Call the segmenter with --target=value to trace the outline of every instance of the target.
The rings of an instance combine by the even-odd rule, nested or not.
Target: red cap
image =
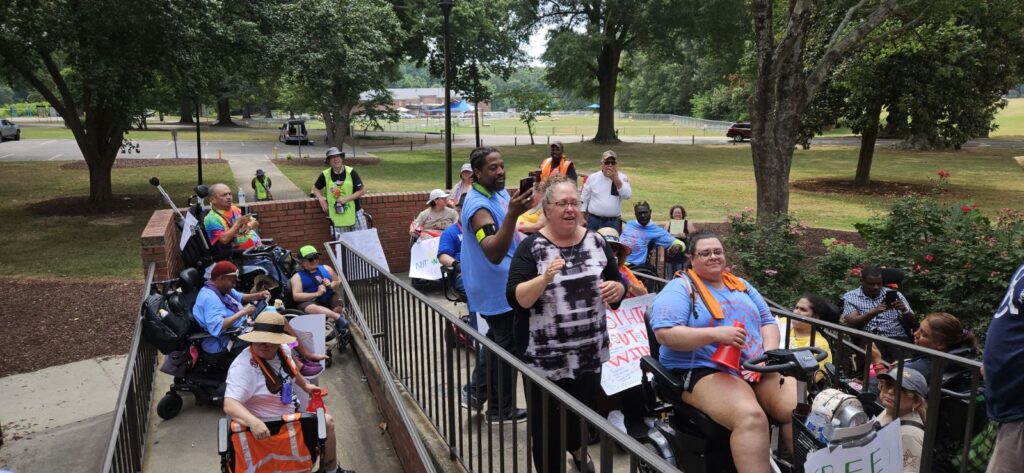
[[[238,269],[235,264],[229,261],[224,260],[219,262],[215,264],[211,272],[211,280],[216,279],[222,276],[227,275],[231,275],[238,276]]]

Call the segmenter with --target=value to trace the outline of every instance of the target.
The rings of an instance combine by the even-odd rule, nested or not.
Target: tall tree
[[[835,68],[846,56],[872,38],[872,33],[888,19],[899,13],[910,13],[927,8],[932,8],[932,4],[918,0],[859,0],[852,6],[845,2],[838,4],[822,4],[809,0],[791,0],[786,16],[775,17],[775,0],[752,0],[757,70],[751,109],[752,137],[751,145],[757,191],[757,217],[760,224],[788,213],[789,195],[789,180],[794,148],[801,134],[801,118],[820,88]]]
[[[87,163],[90,179],[90,202],[106,206],[112,199],[111,170],[133,115],[142,108],[143,88],[151,82],[160,59],[175,46],[172,34],[153,34],[174,23],[173,1],[143,0],[128,2],[117,0],[96,0],[84,2],[46,0],[8,1],[0,2],[0,75],[33,88],[59,113],[72,133]]]
[[[358,111],[362,100],[372,99],[376,102],[363,105],[367,110],[391,105],[386,86],[396,78],[399,61],[399,48],[404,38],[399,22],[391,6],[383,0],[301,0],[277,11],[284,24],[272,42],[278,49],[273,53],[288,58],[289,70],[285,80],[293,90],[291,95],[300,103],[307,104],[322,114],[326,125],[328,144],[339,146],[349,136],[353,117]],[[298,30],[314,32],[309,35],[295,35]]]

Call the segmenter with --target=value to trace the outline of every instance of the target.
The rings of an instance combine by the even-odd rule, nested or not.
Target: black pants
[[[882,356],[882,359],[888,362],[897,361],[898,357],[895,348],[888,345],[878,344],[877,346]],[[911,344],[915,344],[913,337],[909,336],[900,336],[896,337],[886,337],[895,340],[899,340]],[[910,355],[905,353],[904,356]]]
[[[559,473],[562,464],[566,461],[565,452],[573,452],[581,447],[583,440],[580,428],[580,419],[570,410],[566,409],[565,451],[560,450],[561,437],[560,432],[560,411],[561,404],[553,395],[548,395],[547,424],[544,423],[545,412],[543,405],[544,393],[536,385],[532,385],[527,397],[532,434],[531,444],[534,465],[538,473]],[[580,374],[577,378],[552,381],[557,385],[585,405],[592,407],[594,394],[600,389],[600,372]],[[547,462],[543,461],[545,445],[547,449]]]
[[[515,371],[497,355],[488,352],[486,355],[488,400],[487,415],[507,414],[515,408]],[[488,325],[487,337],[504,349],[519,357],[515,338],[516,319],[513,311],[501,314],[483,317]]]

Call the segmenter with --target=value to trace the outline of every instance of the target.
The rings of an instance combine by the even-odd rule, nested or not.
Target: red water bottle
[[[740,367],[741,348],[738,348],[731,344],[719,344],[718,348],[713,355],[711,360],[721,365],[729,368],[735,371],[739,371]],[[738,327],[743,328],[744,326],[742,322],[737,321],[733,323],[733,327]]]
[[[327,411],[323,401],[323,396],[326,396],[328,394],[326,389],[318,388],[312,391],[309,402],[307,406],[307,412],[315,413],[317,409],[323,409],[326,415]]]

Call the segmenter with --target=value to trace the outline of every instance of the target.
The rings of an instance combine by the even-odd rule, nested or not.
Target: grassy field
[[[996,117],[995,124],[999,126],[997,130],[991,133],[992,138],[1020,138],[1024,139],[1024,98],[1009,99],[1007,107],[1000,111]]]
[[[685,146],[634,144],[621,144],[613,147],[619,155],[620,169],[629,175],[634,189],[633,203],[645,199],[652,204],[656,220],[662,220],[672,204],[683,204],[693,219],[720,222],[728,213],[755,206],[755,188],[749,148],[745,146]],[[1021,151],[977,148],[956,152],[898,152],[878,150],[872,171],[875,179],[928,185],[939,169],[952,172],[948,193],[943,198],[950,201],[971,200],[991,214],[1005,207],[1024,209],[1024,176],[1010,157]],[[443,154],[440,150],[381,154],[382,164],[357,168],[370,192],[421,191],[443,186]],[[814,194],[793,190],[790,209],[805,223],[815,226],[847,230],[888,207],[892,197]],[[791,179],[852,179],[856,165],[857,149],[852,147],[820,147],[796,152]],[[509,187],[537,166],[546,153],[545,146],[504,147]],[[582,173],[596,172],[599,154],[608,147],[588,144],[569,144],[566,151]],[[319,168],[283,165],[279,168],[301,188],[311,186]],[[457,168],[466,158],[466,150],[457,150],[453,166]],[[630,202],[623,214],[633,214]]]
[[[143,276],[139,238],[153,211],[164,205],[109,215],[67,216],[43,216],[25,207],[29,204],[59,197],[88,195],[88,170],[59,170],[62,163],[40,162],[0,163],[0,219],[3,223],[4,235],[0,240],[0,274],[25,276],[86,278],[97,277],[138,280]],[[174,197],[185,196],[195,183],[194,168],[187,166],[113,169],[113,186],[116,194],[142,194],[155,197],[156,192],[148,182],[149,176],[159,176],[164,187]],[[204,177],[209,182],[232,181],[232,175],[228,165],[204,165]],[[59,199],[52,204],[61,205]]]

